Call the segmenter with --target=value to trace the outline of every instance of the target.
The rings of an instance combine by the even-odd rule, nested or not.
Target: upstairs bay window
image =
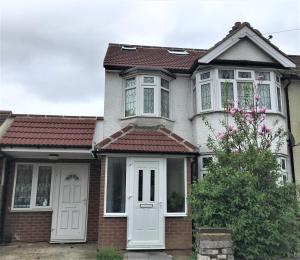
[[[209,70],[208,72],[204,72],[200,74],[200,105],[201,111],[203,111],[210,110],[212,107],[212,101],[211,90],[212,92],[211,83],[211,73]]]
[[[124,99],[125,103],[125,117],[138,116],[150,116],[159,117],[170,118],[170,92],[169,81],[161,77],[157,76],[137,76],[132,78],[126,79],[125,90],[125,95]]]

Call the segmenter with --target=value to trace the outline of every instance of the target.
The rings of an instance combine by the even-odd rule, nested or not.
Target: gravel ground
[[[59,244],[37,243],[32,244],[30,243],[13,243],[8,245],[0,246],[0,260],[34,260],[38,259],[57,260],[73,260],[80,259],[84,260],[95,259],[96,255],[96,243],[78,244]]]

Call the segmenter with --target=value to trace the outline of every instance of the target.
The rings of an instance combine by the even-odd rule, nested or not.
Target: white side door
[[[132,169],[130,181],[131,189],[132,194],[129,195],[128,225],[128,240],[127,249],[164,249],[164,230],[163,199],[163,191],[162,174],[160,171],[160,161],[146,160],[148,161],[134,161],[134,165]]]
[[[86,239],[87,205],[87,199],[88,195],[87,191],[88,179],[88,165],[80,165],[76,164],[72,165],[68,164],[62,164],[57,167],[58,176],[57,174],[57,198],[53,210],[53,216],[51,238],[51,242],[84,242]]]

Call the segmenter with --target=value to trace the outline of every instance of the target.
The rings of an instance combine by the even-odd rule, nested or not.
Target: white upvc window
[[[126,79],[125,92],[125,117],[135,116],[136,115],[137,105],[137,94],[136,85],[137,85],[136,81],[136,77],[131,77],[133,78]]]
[[[237,80],[252,80],[254,79],[254,75],[253,71],[247,70],[237,70],[236,76],[237,74]]]
[[[211,110],[212,108],[212,80],[211,82],[212,75],[211,71],[205,71],[200,74],[200,85],[199,89],[200,95],[199,105],[200,109],[203,113],[203,111]]]
[[[196,84],[196,80],[195,77],[192,81],[192,95],[193,105],[192,103],[193,107],[193,115],[197,114],[197,99]]]
[[[163,78],[161,78],[161,116],[166,118],[170,118],[170,94],[169,81]]]
[[[174,216],[172,217],[187,216],[187,172],[186,170],[187,166],[185,158],[166,158],[166,166],[167,170],[166,175],[166,199],[167,203],[166,208],[166,216]]]
[[[211,155],[204,155],[206,156],[202,156],[201,159],[200,166],[202,179],[203,178],[206,176],[208,169],[209,165],[213,162],[213,156]]]
[[[280,84],[276,84],[276,90],[277,104],[277,108],[279,112],[282,112],[282,101],[281,88]]]
[[[284,157],[279,157],[278,159],[280,174],[278,181],[278,183],[282,185],[283,184],[284,184],[288,181],[287,164],[287,159]]]
[[[137,116],[163,117],[169,119],[171,114],[170,107],[170,84],[168,80],[164,78],[159,76],[147,75],[137,75],[137,76],[125,79],[125,86],[124,103],[125,111],[124,116],[125,118]]]
[[[15,169],[14,187],[13,191],[12,204],[12,210],[47,210],[51,209],[51,202],[52,191],[51,193],[53,178],[53,165],[49,164],[25,163],[17,163]]]
[[[105,196],[104,203],[104,216],[109,217],[116,216],[116,217],[120,216],[121,217],[126,215],[126,157],[106,157],[105,182],[105,188],[104,192]]]

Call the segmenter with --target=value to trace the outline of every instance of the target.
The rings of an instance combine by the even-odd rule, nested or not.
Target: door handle
[[[132,194],[129,194],[128,197],[128,199],[131,199],[132,198]]]

